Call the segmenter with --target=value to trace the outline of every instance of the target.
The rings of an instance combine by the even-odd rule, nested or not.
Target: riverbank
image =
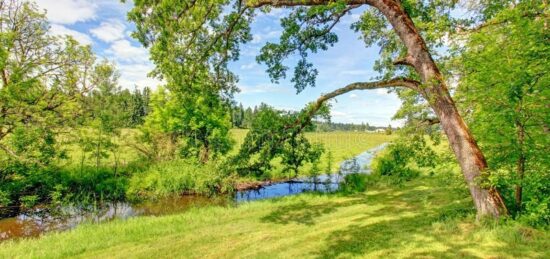
[[[192,258],[247,257],[413,257],[443,258],[448,257],[548,258],[550,254],[550,234],[546,231],[535,229],[515,223],[476,223],[469,195],[460,181],[450,181],[450,176],[424,176],[399,186],[381,183],[370,186],[366,192],[348,196],[336,194],[308,194],[247,203],[234,207],[218,207],[196,208],[181,214],[158,217],[140,217],[96,225],[91,224],[80,226],[70,232],[52,233],[38,239],[5,242],[0,244],[0,258],[59,257],[139,257],[143,258],[174,257]]]

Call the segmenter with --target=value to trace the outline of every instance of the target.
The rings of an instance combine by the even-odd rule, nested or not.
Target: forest
[[[129,30],[116,37],[129,37],[145,51],[152,68],[145,76],[156,80],[157,84],[126,86],[126,65],[107,49],[81,41],[81,32],[59,33],[59,22],[49,14],[69,11],[46,1],[0,0],[0,258],[132,257],[236,258],[248,257],[397,258],[550,258],[550,8],[547,0],[190,0],[116,1],[108,6],[121,6]],[[377,50],[371,55],[373,76],[325,87],[326,77],[317,59],[349,40],[358,40],[363,48]],[[239,83],[256,74],[237,72],[240,59],[250,59],[250,45],[258,42],[256,24],[268,18],[275,20],[280,32],[259,47],[252,63],[275,87],[292,86],[288,96],[308,96],[298,109],[282,107],[276,95],[251,103],[246,94],[258,99],[264,89],[251,91]],[[390,93],[399,105],[392,117],[380,123],[350,116],[356,110],[374,113],[377,106],[358,104],[357,93],[380,91],[374,98]],[[102,5],[102,1],[66,0],[73,5]],[[354,35],[353,39],[343,36],[342,27]],[[338,54],[356,51],[342,48]]]

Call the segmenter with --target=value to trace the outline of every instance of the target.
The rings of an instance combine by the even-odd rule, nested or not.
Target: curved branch
[[[294,128],[298,125],[297,130],[298,133],[310,122],[313,117],[322,106],[327,100],[331,99],[354,90],[364,90],[384,88],[395,87],[404,87],[412,89],[416,91],[419,91],[420,82],[412,79],[406,78],[396,78],[385,81],[365,82],[359,82],[353,83],[329,93],[321,96],[316,100],[306,113],[305,118],[299,119],[292,125],[286,128]]]
[[[247,5],[254,8],[266,6],[279,7],[307,6],[325,5],[334,1],[332,0],[248,0]],[[346,3],[348,5],[356,5],[369,4],[374,0],[347,0]]]

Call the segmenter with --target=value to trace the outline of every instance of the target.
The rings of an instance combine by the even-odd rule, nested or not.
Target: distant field
[[[332,151],[333,161],[332,171],[337,170],[339,163],[343,161],[359,154],[369,149],[377,146],[383,143],[388,142],[394,139],[396,135],[387,135],[383,133],[351,132],[309,132],[305,134],[309,140],[315,143],[321,143],[325,147],[326,151],[321,160],[322,160],[321,167],[325,168],[324,163],[327,157],[328,151]],[[244,129],[234,129],[230,131],[236,141],[235,149],[238,149],[243,142],[248,130]]]
[[[327,155],[329,150],[332,152],[333,162],[332,170],[337,170],[339,163],[373,147],[392,140],[395,135],[388,135],[381,133],[351,132],[307,132],[306,137],[315,143],[322,143],[326,150],[320,166],[324,169],[326,168],[325,164]],[[124,144],[135,137],[137,131],[133,129],[122,129],[119,136],[113,141],[119,144],[120,146],[116,153],[118,160],[120,164],[126,164],[139,159],[139,153],[133,148]],[[84,157],[84,163],[90,165],[95,165],[95,158],[89,153],[84,156],[80,146],[75,143],[67,145],[70,159],[63,162],[63,164],[73,166],[79,166]],[[248,130],[244,129],[232,129],[231,133],[235,141],[233,152],[237,152],[243,142]],[[113,165],[115,160],[113,153],[110,153],[108,158],[101,159],[103,165]],[[68,138],[63,141],[70,141]]]

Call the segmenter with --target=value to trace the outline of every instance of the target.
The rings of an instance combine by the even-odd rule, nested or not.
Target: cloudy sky
[[[265,72],[265,66],[255,63],[255,57],[265,42],[275,42],[280,34],[279,18],[285,13],[280,10],[273,10],[270,14],[260,14],[253,25],[254,40],[242,48],[241,59],[231,65],[231,69],[238,75],[240,80],[238,84],[241,92],[236,95],[237,102],[242,102],[244,106],[253,106],[265,102],[277,108],[299,110],[307,103],[312,101],[322,94],[357,81],[369,81],[377,74],[371,69],[378,54],[378,48],[365,48],[358,35],[349,29],[350,24],[358,17],[357,12],[348,16],[335,28],[340,40],[334,47],[327,51],[310,56],[319,73],[316,87],[304,90],[298,96],[289,80],[283,81],[278,84],[272,84]],[[131,38],[130,34],[134,26],[126,20],[126,13],[131,7],[131,0],[124,4],[117,0],[35,0],[40,8],[47,10],[47,16],[51,24],[52,34],[69,34],[82,43],[91,45],[98,56],[106,58],[115,62],[121,74],[120,84],[126,88],[149,86],[153,88],[161,82],[146,76],[153,66],[149,60],[147,50],[141,47],[139,43]],[[388,94],[384,89],[364,91],[355,91],[339,97],[333,102],[332,120],[336,122],[369,123],[375,125],[384,126],[389,124],[398,125],[397,121],[391,121],[391,117],[399,107],[400,103],[395,94]]]

